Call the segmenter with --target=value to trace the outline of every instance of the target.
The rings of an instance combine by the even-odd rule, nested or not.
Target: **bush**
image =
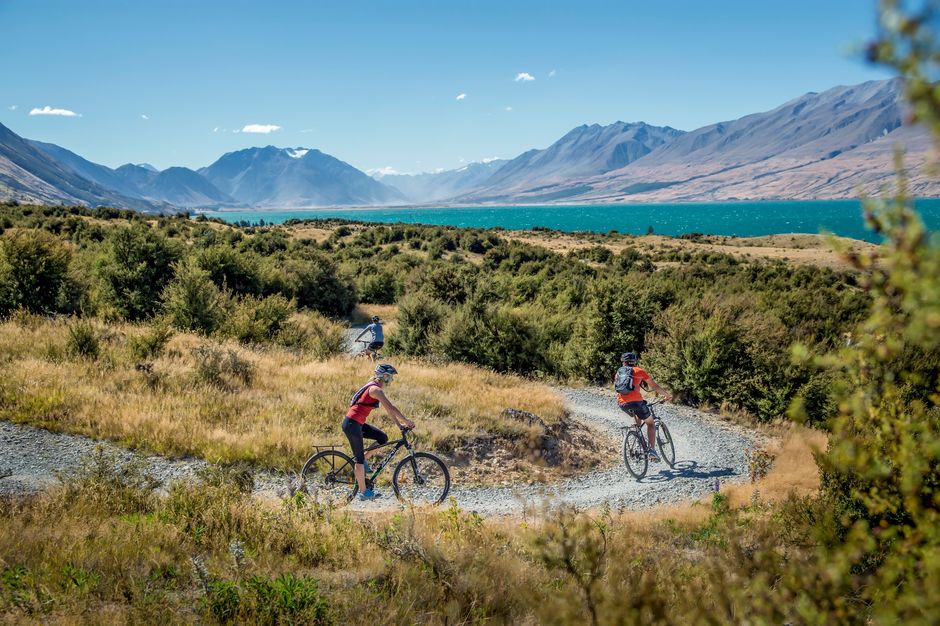
[[[563,367],[566,373],[598,383],[612,381],[613,374],[620,365],[620,355],[626,351],[640,352],[644,349],[646,332],[652,327],[652,321],[656,308],[650,298],[628,285],[620,285],[613,282],[601,282],[593,287],[590,301],[586,309],[580,316],[570,341],[565,349]]]
[[[204,270],[191,258],[178,263],[175,267],[176,276],[163,292],[164,309],[168,322],[177,329],[185,331],[193,331],[208,335],[218,329],[227,314],[228,299],[211,280],[208,273]]]
[[[281,267],[281,275],[276,279],[280,282],[272,287],[288,298],[295,299],[299,307],[309,308],[326,315],[339,316],[348,314],[356,304],[355,290],[349,281],[339,276],[333,263],[325,257],[318,255],[311,255],[311,257],[303,260],[289,260]]]
[[[68,337],[66,343],[66,354],[73,358],[81,358],[93,360],[98,358],[100,351],[99,333],[93,324],[86,320],[78,320],[68,326]]]
[[[246,297],[236,304],[234,310],[221,330],[222,334],[234,338],[243,343],[269,343],[275,340],[281,331],[285,329],[285,325],[295,309],[294,303],[278,294],[261,299],[257,299],[253,297]]]
[[[70,302],[76,298],[75,294],[69,294],[69,275],[70,253],[55,237],[44,232],[29,230],[5,234],[0,241],[0,315],[5,315],[13,310],[21,308],[34,313],[51,313],[68,309]]]
[[[404,297],[399,304],[397,326],[397,330],[388,337],[388,346],[389,350],[406,354],[420,356],[429,354],[432,344],[432,340],[440,331],[448,311],[444,304],[421,292]]]
[[[253,254],[242,252],[229,245],[218,245],[201,250],[197,256],[197,261],[200,267],[207,271],[212,281],[221,289],[225,289],[240,295],[259,295],[262,290],[262,279],[258,260]]]
[[[359,302],[375,304],[393,304],[397,297],[399,290],[398,282],[394,275],[384,271],[377,272],[369,272],[359,280]]]
[[[124,319],[139,320],[151,317],[159,308],[161,295],[173,276],[174,264],[180,256],[180,248],[159,232],[151,229],[145,225],[139,224],[134,226],[116,228],[109,237],[105,251],[96,264],[96,273],[99,279],[102,304],[114,314]]]
[[[226,390],[233,388],[233,382],[239,382],[250,387],[254,373],[254,366],[248,361],[241,358],[234,350],[223,350],[208,344],[204,344],[192,350],[192,355],[195,361],[197,379],[205,383]]]
[[[168,325],[162,323],[158,323],[141,335],[131,337],[129,341],[131,352],[134,358],[142,361],[157,358],[162,354],[165,347],[172,336],[173,332]]]
[[[315,313],[297,314],[281,328],[275,339],[276,343],[287,348],[310,353],[313,357],[323,359],[346,352],[346,326]]]
[[[503,372],[520,372],[530,374],[546,369],[536,332],[519,314],[507,308],[485,305],[478,301],[470,301],[445,323],[441,333],[435,342],[436,350],[449,359],[477,364]]]

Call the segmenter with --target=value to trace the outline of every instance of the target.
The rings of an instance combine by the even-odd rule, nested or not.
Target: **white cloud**
[[[555,69],[553,69],[548,73],[548,77],[551,78],[557,75],[555,74],[557,73]]]
[[[460,93],[460,94],[456,96],[456,100],[459,101],[466,99],[467,95],[466,93]]]
[[[484,158],[480,161],[485,164],[492,162],[492,161],[501,160],[501,157],[491,157],[487,158]]]
[[[149,120],[150,119],[148,115],[144,114],[141,114],[141,119],[145,120]]]
[[[526,72],[521,72],[516,75],[515,79],[516,83],[521,81],[524,82],[532,81],[536,80],[534,76]]]
[[[304,129],[299,132],[303,134],[314,132],[314,129],[313,129],[307,128],[309,129]]]
[[[214,133],[218,133],[220,130],[220,128],[218,127],[214,127],[212,131]]]
[[[18,107],[18,105],[11,105],[7,107],[10,111],[15,111]]]
[[[46,106],[41,109],[37,108],[33,108],[29,113],[30,116],[45,115],[70,117],[82,116],[70,110]]]
[[[510,106],[506,106],[504,110],[508,112],[510,112],[514,109]]]
[[[280,130],[282,127],[278,125],[270,124],[247,124],[241,130],[241,132],[248,133],[268,134]]]
[[[366,170],[367,174],[374,177],[379,177],[393,175],[398,175],[402,173],[398,171],[391,166],[384,166],[386,167],[376,168]]]
[[[299,159],[305,156],[309,151],[309,149],[304,149],[300,148],[295,150],[291,149],[287,150],[288,155],[293,158]]]

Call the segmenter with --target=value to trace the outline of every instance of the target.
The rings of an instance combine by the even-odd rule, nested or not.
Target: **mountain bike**
[[[384,448],[392,448],[373,469],[372,474],[366,476],[366,488],[372,488],[381,472],[393,459],[403,447],[408,453],[396,466],[392,475],[392,484],[396,497],[402,501],[417,504],[438,504],[444,501],[450,489],[450,476],[446,465],[440,458],[431,453],[414,450],[412,443],[408,438],[408,429],[401,428],[401,438],[382,444],[375,444],[366,449],[366,453]],[[332,506],[344,506],[358,493],[358,485],[354,473],[354,461],[349,455],[333,446],[315,446],[319,451],[309,458],[302,469],[301,477],[309,492],[317,501]]]
[[[644,431],[646,426],[641,420],[640,424],[620,427],[624,434],[623,447],[623,456],[625,465],[632,476],[639,480],[646,476],[649,460],[648,455],[650,449],[647,436]],[[663,401],[647,404],[654,420],[655,435],[656,443],[660,453],[660,457],[672,469],[675,465],[675,450],[672,437],[668,428],[656,414],[655,407]]]
[[[378,360],[382,356],[379,354],[379,350],[372,350],[369,346],[373,341],[357,340],[357,343],[363,344],[363,348],[359,351],[354,354],[356,358],[364,357],[368,358],[374,362]]]

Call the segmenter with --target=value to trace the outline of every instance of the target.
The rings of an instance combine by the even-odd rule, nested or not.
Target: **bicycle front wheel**
[[[393,474],[392,481],[395,494],[400,500],[420,505],[425,504],[438,504],[444,501],[450,489],[450,478],[448,469],[442,460],[435,455],[425,452],[416,452],[402,460],[397,466]]]
[[[675,464],[675,452],[673,440],[668,427],[664,424],[660,422],[657,434],[657,442],[662,458],[670,468],[674,468]]]
[[[354,497],[358,490],[358,485],[354,473],[354,462],[350,456],[335,450],[324,450],[310,457],[304,466],[302,472],[302,479],[312,498],[319,503],[329,506],[336,507],[345,505]]]
[[[635,430],[631,430],[625,434],[623,445],[623,456],[625,465],[630,474],[637,479],[641,479],[646,475],[648,464],[648,459],[645,445],[639,433]]]

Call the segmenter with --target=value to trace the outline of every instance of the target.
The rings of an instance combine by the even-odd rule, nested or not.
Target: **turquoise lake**
[[[409,223],[485,228],[528,229],[538,226],[561,231],[583,231],[606,232],[613,230],[631,234],[645,234],[651,226],[655,234],[674,235],[697,233],[745,237],[787,233],[828,233],[876,242],[879,238],[865,227],[860,202],[855,200],[831,201],[783,201],[557,206],[418,207],[410,208],[259,210],[237,210],[207,211],[205,215],[231,222],[246,221],[251,222],[280,223],[292,219],[337,218],[368,222]],[[940,231],[940,199],[925,199],[916,201],[916,206],[929,231]]]

